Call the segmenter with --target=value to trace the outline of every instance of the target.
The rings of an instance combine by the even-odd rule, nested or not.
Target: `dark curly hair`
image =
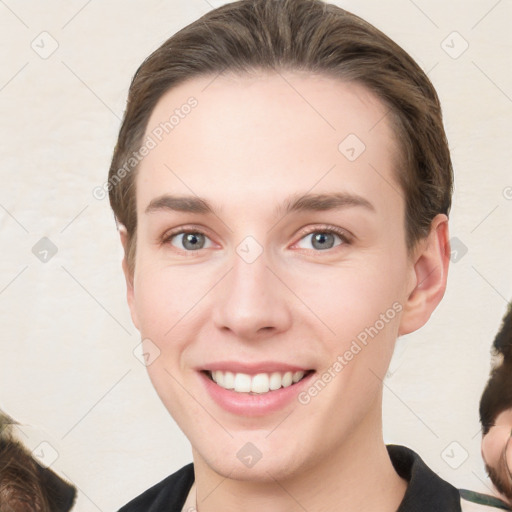
[[[75,487],[66,482],[50,469],[42,466],[34,459],[30,453],[13,435],[13,427],[16,423],[13,419],[0,411],[0,512],[68,512],[73,506],[76,495]]]
[[[487,434],[489,430],[493,425],[496,418],[500,413],[508,409],[512,409],[512,302],[511,302],[505,315],[500,329],[494,340],[492,349],[493,357],[497,362],[491,372],[490,377],[487,383],[480,400],[479,412],[483,435]]]

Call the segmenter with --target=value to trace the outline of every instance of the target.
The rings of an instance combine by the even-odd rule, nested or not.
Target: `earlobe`
[[[127,302],[129,307],[132,320],[136,328],[139,329],[138,320],[135,304],[134,293],[134,276],[131,272],[127,261],[128,247],[128,234],[125,226],[119,223],[119,231],[121,243],[123,247],[123,253],[122,268],[125,279],[127,290]]]
[[[444,214],[438,214],[432,221],[430,233],[427,238],[419,242],[414,258],[413,272],[414,276],[413,284],[405,303],[400,325],[399,335],[408,334],[422,327],[428,320],[445,293],[450,256],[449,232],[448,227],[448,217]]]

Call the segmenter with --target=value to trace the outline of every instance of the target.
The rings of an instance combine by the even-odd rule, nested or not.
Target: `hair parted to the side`
[[[149,118],[158,101],[168,90],[189,79],[206,75],[214,76],[223,72],[248,73],[255,71],[304,71],[356,82],[370,89],[389,110],[386,117],[393,128],[400,150],[397,160],[397,178],[404,196],[406,208],[406,241],[409,249],[429,232],[432,219],[439,213],[449,214],[453,183],[452,164],[443,124],[440,103],[435,89],[426,75],[411,57],[398,45],[368,22],[334,5],[317,0],[240,0],[214,9],[179,31],[166,41],[141,64],[131,82],[126,109],[109,171],[109,198],[115,217],[127,230],[127,259],[130,272],[134,271],[137,223],[135,179],[138,167],[119,178],[118,172],[141,146]]]

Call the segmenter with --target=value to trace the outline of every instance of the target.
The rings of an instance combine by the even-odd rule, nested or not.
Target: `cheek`
[[[146,264],[144,267],[140,266],[136,276],[134,300],[139,320],[140,335],[149,348],[148,352],[153,355],[151,364],[147,365],[146,370],[154,388],[171,415],[181,424],[182,420],[182,411],[187,409],[187,401],[190,397],[186,394],[180,384],[184,380],[181,371],[181,359],[190,337],[189,325],[190,317],[193,312],[193,299],[197,291],[186,286],[184,273],[176,269]]]
[[[175,328],[179,328],[179,324],[198,303],[207,289],[200,273],[195,273],[188,270],[175,267],[163,267],[159,265],[147,265],[141,266],[136,274],[134,297],[134,303],[139,320],[141,336],[163,341],[171,337]]]
[[[485,461],[489,466],[496,467],[503,450],[505,447],[510,431],[500,427],[492,427],[482,441],[482,454]],[[507,454],[509,462],[512,454],[511,455],[510,442]]]
[[[313,294],[309,292],[308,301],[313,300],[317,307],[320,317],[325,319],[326,324],[330,326],[335,333],[335,337],[364,339],[369,330],[375,338],[377,330],[383,336],[397,332],[404,299],[400,282],[403,276],[398,273],[393,273],[393,268],[385,272],[376,262],[374,269],[357,267],[340,270],[339,275],[333,272],[325,279],[325,284]]]
[[[507,441],[506,454],[506,460],[509,473],[512,475],[512,434]]]
[[[331,271],[330,279],[325,279],[326,286],[322,288],[321,292],[309,293],[308,306],[317,311],[320,319],[329,327],[330,333],[322,342],[326,352],[326,365],[322,370],[333,376],[333,385],[325,396],[326,403],[339,400],[338,394],[342,392],[344,403],[355,411],[360,410],[363,402],[370,402],[381,385],[387,371],[397,336],[403,307],[401,302],[402,298],[398,286],[400,275],[391,271],[382,273],[377,265],[374,270],[367,268],[344,269],[337,275]]]
[[[134,303],[137,313],[139,321],[140,334],[143,338],[158,339],[162,338],[166,331],[172,326],[171,321],[173,316],[164,313],[164,309],[168,310],[173,307],[172,300],[170,300],[168,288],[163,280],[157,278],[156,274],[145,273],[138,275],[135,282],[134,295]]]

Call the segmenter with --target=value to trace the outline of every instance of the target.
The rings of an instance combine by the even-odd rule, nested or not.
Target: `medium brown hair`
[[[137,224],[135,178],[138,165],[126,166],[132,155],[141,147],[149,118],[158,101],[168,90],[189,79],[207,75],[215,76],[225,71],[243,74],[261,70],[282,70],[303,71],[356,82],[366,87],[380,99],[388,110],[387,116],[392,124],[399,147],[397,178],[404,196],[406,219],[406,240],[409,251],[418,240],[428,235],[433,218],[439,213],[449,214],[453,182],[451,159],[442,121],[441,107],[435,89],[424,72],[402,48],[368,22],[334,5],[317,0],[243,0],[227,4],[211,11],[179,31],[166,41],[141,64],[131,82],[126,109],[111,163],[108,182],[109,199],[117,221],[125,226],[127,231],[127,262],[132,273],[134,268]]]

